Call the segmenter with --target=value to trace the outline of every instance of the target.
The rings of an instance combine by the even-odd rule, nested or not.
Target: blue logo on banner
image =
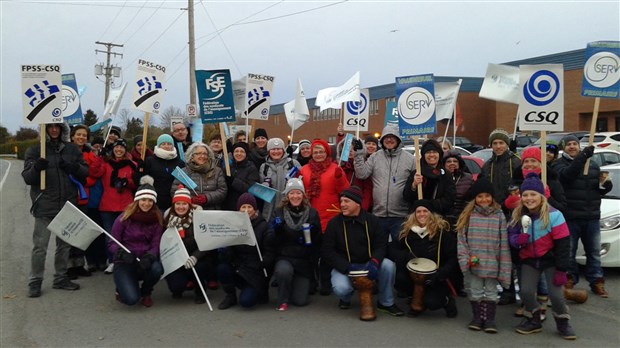
[[[396,78],[397,109],[399,118],[399,129],[401,137],[430,134],[435,134],[436,130],[436,120],[434,90],[434,78],[432,74],[421,75],[401,77]]]
[[[33,86],[27,89],[24,94],[29,98],[30,98],[29,105],[34,108],[26,117],[29,121],[33,121],[33,120],[39,113],[43,109],[51,102],[56,98],[56,94],[60,93],[60,88],[56,85],[51,85],[48,80],[44,80],[39,84],[33,84]],[[52,112],[52,116],[56,117],[61,116],[62,112],[59,108],[55,108]]]
[[[63,98],[62,101],[64,120],[70,125],[83,124],[83,114],[81,109],[80,100],[75,74],[62,74],[62,94]]]
[[[137,81],[136,83],[139,87],[138,94],[142,96],[134,102],[135,106],[137,107],[153,96],[159,93],[162,88],[161,82],[157,81],[155,76],[145,77]],[[158,105],[155,105],[154,108],[158,110]],[[159,104],[158,102],[154,104]]]
[[[585,58],[586,62],[584,67],[581,96],[594,97],[617,98],[620,96],[620,42],[616,41],[601,41],[589,43],[585,51]]]
[[[535,73],[524,83],[523,90],[524,97],[529,104],[536,106],[544,106],[549,104],[554,101],[558,94],[560,89],[560,82],[557,76],[549,70],[540,70]]]
[[[195,70],[196,81],[199,98],[199,105],[201,113],[202,123],[231,122],[235,121],[234,102],[233,96],[232,83],[229,70],[213,70],[209,71],[203,70]]]
[[[346,107],[348,112],[352,115],[357,115],[361,114],[366,110],[368,103],[367,96],[362,93],[360,93],[360,101],[350,101],[346,103]]]

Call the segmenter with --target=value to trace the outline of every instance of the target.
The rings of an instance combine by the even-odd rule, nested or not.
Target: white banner
[[[461,78],[457,81],[453,82],[435,82],[434,87],[434,91],[436,107],[436,120],[451,119],[456,106],[456,103],[462,80]]]
[[[359,121],[359,131],[368,131],[369,113],[370,98],[369,97],[369,89],[360,89],[360,97],[359,101],[352,101],[346,102],[343,119],[343,130],[348,131],[358,131],[357,125]]]
[[[246,132],[246,139],[248,143],[251,142],[250,137],[252,129],[252,125],[248,125],[247,127],[244,125],[238,125],[234,124],[229,126],[229,133],[228,137],[233,137],[237,131],[241,130],[245,130]]]
[[[489,63],[485,77],[479,95],[482,98],[515,104],[519,104],[520,93],[519,88],[519,68],[513,66],[493,64]]]
[[[557,131],[564,131],[564,107],[563,74],[564,70],[562,64],[549,64],[545,65],[520,65],[520,81],[522,81],[518,112],[519,116],[519,129],[524,130]]]
[[[248,214],[244,212],[224,211],[196,211],[194,214],[194,234],[199,250],[213,250],[222,247],[245,244],[252,246],[256,245],[255,236]]]
[[[315,105],[319,106],[321,111],[328,108],[340,109],[343,102],[350,101],[359,101],[360,97],[360,72],[358,71],[346,82],[342,85],[338,87],[332,87],[323,89],[319,91],[315,100]]]
[[[184,119],[183,116],[171,116],[170,119],[170,127],[171,133],[173,130],[175,125],[178,124],[182,124],[184,123]]]
[[[246,84],[246,89],[245,109],[242,116],[244,118],[266,120],[268,119],[271,101],[271,97],[273,86],[274,77],[272,76],[256,74],[248,74]]]
[[[139,59],[138,62],[135,81],[134,91],[132,103],[135,109],[150,113],[158,114],[161,108],[161,104],[165,90],[163,84],[165,80],[165,67],[155,63]]]
[[[164,271],[160,279],[164,278],[169,274],[173,272],[184,265],[189,258],[189,255],[179,234],[177,229],[173,227],[169,227],[162,235],[160,243],[160,258]]]
[[[105,106],[104,113],[102,121],[109,119],[118,112],[119,107],[121,103],[122,97],[124,93],[127,83],[124,83],[120,89],[116,89],[110,90],[107,101]]]
[[[284,109],[287,120],[287,122],[291,128],[291,129],[296,130],[308,121],[310,112],[308,108],[307,103],[303,89],[300,79],[298,79],[297,84],[295,99],[289,102],[284,105]]]
[[[62,75],[60,65],[21,65],[21,91],[24,116],[24,123],[29,124],[63,123],[62,104]],[[9,117],[5,113],[4,117]]]
[[[85,251],[88,247],[104,230],[70,202],[66,202],[61,210],[49,224],[47,228],[61,239],[71,245]]]
[[[233,98],[235,109],[235,116],[241,116],[241,114],[245,112],[246,84],[247,77],[245,76],[237,80],[232,80]]]

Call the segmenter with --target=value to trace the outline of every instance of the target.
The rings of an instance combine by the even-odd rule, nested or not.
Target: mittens
[[[206,196],[204,195],[197,195],[192,197],[192,203],[198,205],[202,205],[206,204],[207,200]]]
[[[195,266],[197,263],[197,258],[194,256],[190,256],[184,265],[185,269],[189,269],[195,267]]]

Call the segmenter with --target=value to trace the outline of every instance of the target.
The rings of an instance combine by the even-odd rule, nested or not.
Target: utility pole
[[[194,7],[193,0],[188,0],[188,16],[189,50],[189,67],[190,89],[189,93],[190,99],[190,104],[196,104],[196,89],[195,66],[195,47],[194,24]]]
[[[104,68],[105,82],[105,93],[104,106],[106,105],[109,95],[112,73],[112,66],[110,66],[110,55],[118,56],[122,57],[123,55],[119,53],[111,51],[113,47],[122,47],[125,45],[122,45],[111,43],[96,41],[96,44],[102,45],[106,46],[106,51],[94,50],[98,53],[104,53],[107,55],[106,64]]]

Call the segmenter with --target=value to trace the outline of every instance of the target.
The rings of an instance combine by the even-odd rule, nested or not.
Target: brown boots
[[[605,281],[604,278],[597,278],[591,286],[591,290],[597,295],[603,298],[608,298],[608,294],[604,286]]]

